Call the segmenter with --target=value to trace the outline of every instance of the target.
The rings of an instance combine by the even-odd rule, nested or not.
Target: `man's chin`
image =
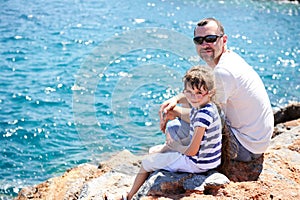
[[[211,51],[207,52],[202,52],[200,55],[200,57],[204,60],[211,60],[213,57],[213,52]]]
[[[210,56],[204,56],[202,57],[201,57],[203,61],[206,61],[204,62],[209,63],[213,61],[213,58]]]

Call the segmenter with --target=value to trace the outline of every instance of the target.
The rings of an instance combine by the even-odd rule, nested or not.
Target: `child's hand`
[[[174,97],[172,98],[167,100],[161,104],[160,108],[159,113],[163,113],[167,114],[169,111],[173,110],[176,105],[177,105],[178,101],[176,97]]]
[[[160,115],[160,127],[161,131],[165,133],[166,125],[169,120],[172,120],[176,118],[176,117],[173,111],[169,111],[168,113],[161,112]]]

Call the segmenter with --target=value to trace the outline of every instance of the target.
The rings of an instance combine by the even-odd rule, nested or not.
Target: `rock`
[[[104,173],[99,177],[92,179],[84,184],[80,193],[78,199],[82,200],[99,199],[105,199],[105,197],[113,200],[119,198],[123,195],[127,195],[125,192],[129,190],[133,182],[135,177],[134,175],[138,173],[140,166],[142,157],[137,157],[132,154],[127,150],[123,150],[125,151],[120,152],[107,161],[99,164],[99,168],[103,168],[108,169],[106,173]]]
[[[278,117],[276,127],[279,132],[274,131],[273,138],[269,148],[263,156],[253,162],[247,163],[231,161],[227,177],[220,173],[215,171],[211,171],[206,174],[174,173],[161,170],[151,174],[149,178],[141,188],[135,198],[140,199],[181,199],[183,200],[194,199],[300,199],[300,124],[300,116],[295,119],[300,113],[298,109],[299,104],[294,104],[285,109],[281,109],[282,114],[273,114]],[[15,200],[33,199],[49,199],[53,200],[74,199],[86,200],[97,199],[117,199],[129,191],[133,183],[135,176],[138,172],[143,156],[136,156],[125,150],[115,155],[107,161],[101,163],[97,166],[89,164],[83,164],[66,171],[62,176],[52,178],[42,183],[35,186],[22,188]],[[290,120],[288,123],[284,119]]]
[[[83,186],[80,192],[78,200],[100,199],[104,199],[105,195],[111,199],[116,199],[123,193],[121,192],[127,191],[129,186],[128,184],[129,180],[132,182],[134,177],[132,175],[131,177],[125,174],[117,172],[111,171],[110,171],[97,178],[95,178],[89,181],[85,184]]]
[[[281,134],[273,139],[271,144],[264,156],[263,168],[257,179],[258,180],[237,182],[232,181],[227,185],[225,186],[224,190],[218,192],[224,195],[229,199],[237,199],[244,197],[243,199],[287,199],[285,200],[294,199],[300,199],[300,153],[291,149],[299,149],[300,131],[300,127],[296,127]]]
[[[151,174],[148,179],[143,185],[137,193],[133,199],[139,199],[145,196],[161,196],[159,197],[182,194],[188,192],[195,192],[204,194],[211,194],[216,192],[220,188],[230,182],[228,178],[224,175],[216,171],[212,170],[207,173],[203,174],[181,173],[174,173],[167,171],[163,170],[159,170]]]
[[[275,127],[274,131],[273,136],[274,137],[278,135],[287,130],[289,130],[293,127],[298,126],[300,126],[300,103],[294,102],[296,103],[292,103],[283,108],[282,108],[274,113],[274,123]]]
[[[217,191],[217,190],[225,185],[231,181],[224,175],[214,170],[207,172],[207,175],[195,174],[193,174],[192,178],[187,179],[184,183],[184,187],[185,191],[191,192],[196,190],[202,192],[206,194],[212,193],[212,191]]]
[[[77,199],[82,188],[85,182],[95,177],[101,176],[103,174],[103,170],[97,168],[97,166],[89,164],[83,164],[67,171],[60,177],[51,178],[45,182],[33,187],[26,187],[21,190],[18,195],[17,199],[23,200],[28,199]]]
[[[133,155],[130,151],[126,150],[125,150],[118,153],[111,157],[108,161],[101,163],[100,162],[100,166],[105,166],[116,171],[126,174],[131,174],[129,175],[135,174],[139,171],[141,164],[141,160],[142,160],[144,156],[133,156]]]
[[[300,117],[300,102],[293,102],[295,103],[290,103],[290,104],[282,108],[275,112],[274,113],[274,124],[276,125],[282,123],[288,122],[299,119]]]
[[[154,196],[164,196],[167,194],[178,194],[186,192],[183,186],[184,181],[192,176],[192,174],[186,173],[173,173],[166,171],[160,170],[151,174],[150,176],[142,186],[133,199],[139,199],[143,196],[149,195]]]
[[[261,173],[263,169],[264,155],[259,158],[251,162],[246,162],[248,163],[236,161],[230,161],[229,165],[231,165],[228,168],[229,170],[227,175],[230,180],[235,182],[248,181],[253,181],[257,180]]]

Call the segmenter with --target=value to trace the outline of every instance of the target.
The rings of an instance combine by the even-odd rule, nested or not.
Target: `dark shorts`
[[[255,154],[246,149],[245,147],[241,145],[241,144],[237,139],[229,127],[228,127],[230,134],[230,146],[232,153],[233,151],[232,159],[235,160],[245,162],[250,162],[260,157],[263,154]]]

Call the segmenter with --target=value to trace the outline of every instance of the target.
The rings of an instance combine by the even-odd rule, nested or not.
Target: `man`
[[[274,117],[268,96],[263,83],[258,74],[238,55],[232,51],[226,48],[228,38],[221,23],[217,20],[213,18],[207,18],[200,21],[194,29],[194,41],[198,55],[213,69],[216,81],[216,97],[218,102],[225,115],[225,123],[230,131],[232,148],[235,153],[231,158],[240,161],[249,162],[261,156],[266,150],[270,142],[273,131],[274,121]],[[162,103],[160,108],[161,130],[165,132],[167,123],[170,119],[179,118],[168,124],[167,131],[172,135],[180,135],[182,140],[188,137],[188,133],[189,113],[190,109],[176,106],[181,103],[186,106],[186,100],[184,94],[180,94]],[[155,152],[162,150],[153,148],[149,150]]]

